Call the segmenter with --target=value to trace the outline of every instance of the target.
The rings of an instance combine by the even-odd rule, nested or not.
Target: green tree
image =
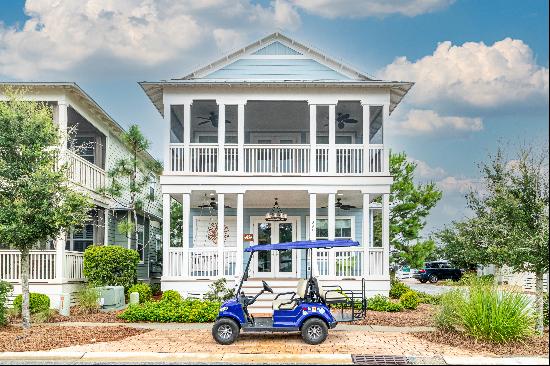
[[[171,214],[170,216],[171,226],[170,246],[179,247],[183,246],[182,237],[183,208],[181,203],[173,199],[170,206]]]
[[[158,161],[149,159],[145,157],[147,150],[150,146],[150,143],[141,132],[137,125],[132,125],[127,132],[123,133],[122,137],[122,141],[130,152],[128,157],[119,159],[108,173],[110,180],[110,185],[103,191],[117,201],[119,206],[126,207],[127,217],[119,223],[117,229],[126,235],[135,246],[137,240],[138,232],[137,221],[138,223],[138,214],[148,215],[149,207],[155,202],[155,197],[151,196],[148,191],[152,179],[152,175],[157,176],[162,172],[162,164]],[[144,246],[149,243],[144,241]]]
[[[426,226],[426,218],[431,210],[441,198],[442,194],[434,183],[418,184],[414,182],[414,176],[416,164],[408,160],[405,153],[390,154],[390,174],[395,178],[391,187],[390,200],[390,243],[396,251],[392,254],[392,263],[407,264],[414,268],[422,267],[424,260],[435,250],[435,242],[431,239],[422,239],[421,230]]]
[[[23,101],[12,91],[8,91],[9,101],[0,103],[0,242],[13,248],[17,248],[21,253],[22,321],[24,329],[30,328],[29,293],[29,251],[42,243],[60,236],[62,232],[81,225],[88,217],[88,211],[91,207],[90,201],[83,195],[74,190],[68,180],[67,165],[60,162],[59,149],[66,146],[65,134],[54,125],[51,108],[42,103]]]

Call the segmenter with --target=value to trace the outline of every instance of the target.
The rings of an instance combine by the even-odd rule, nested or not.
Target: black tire
[[[233,320],[229,318],[219,318],[214,324],[212,330],[212,334],[217,343],[224,345],[229,345],[236,341],[239,335],[240,330],[238,324]]]
[[[423,279],[419,280],[419,281],[424,284],[425,283],[428,281],[426,279]]]
[[[432,283],[437,283],[439,279],[438,279],[437,275],[434,274],[429,277],[429,282]]]
[[[453,282],[457,282],[461,279],[457,276],[453,277],[452,276],[452,280]]]
[[[328,335],[328,328],[326,323],[322,320],[318,318],[311,318],[305,321],[301,329],[302,339],[303,337],[304,342],[311,345],[315,345],[323,343],[326,339]]]

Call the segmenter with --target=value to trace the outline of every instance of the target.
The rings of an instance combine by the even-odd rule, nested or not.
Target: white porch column
[[[371,224],[370,219],[370,195],[367,193],[363,193],[363,220],[362,224],[363,258],[363,265],[362,276],[366,278],[369,274],[369,259],[370,237],[370,228]]]
[[[219,102],[218,125],[218,163],[217,172],[224,172],[225,170],[225,123],[226,118],[225,117],[225,104]]]
[[[169,251],[170,245],[170,194],[162,194],[163,200],[163,235],[163,267],[162,265],[163,270],[162,277],[169,277],[170,275]]]
[[[335,240],[335,204],[336,200],[335,198],[336,194],[334,193],[329,193],[328,196],[328,240]],[[329,250],[329,275],[332,279],[336,276],[336,263],[335,248]]]
[[[316,119],[317,113],[316,105],[312,104],[309,105],[310,109],[310,161],[309,166],[310,164],[309,173],[317,173],[316,160],[316,133],[317,123]]]
[[[309,196],[310,201],[309,205],[309,214],[310,218],[309,225],[309,240],[316,240],[316,224],[317,202],[317,197],[316,193],[310,193]],[[312,249],[312,253],[313,255],[306,260],[309,262],[311,258],[312,263],[310,263],[311,271],[312,276],[319,276],[319,271],[317,267],[317,262],[316,258],[317,252],[315,249]]]
[[[363,131],[363,148],[364,146],[363,153],[363,174],[368,173],[369,171],[369,156],[370,134],[370,105],[366,104],[362,104]]]
[[[171,161],[170,143],[171,141],[171,105],[168,103],[164,103],[164,132],[163,137],[165,149],[164,152],[164,171],[167,172],[172,170]],[[184,150],[185,154],[188,152]]]
[[[182,260],[182,272],[185,277],[189,277],[189,249],[190,245],[189,241],[190,233],[190,199],[191,193],[183,193],[182,198],[182,247],[183,251]]]
[[[58,119],[58,126],[61,133],[61,138],[59,150],[60,154],[60,163],[62,164],[67,161],[66,150],[67,152],[68,130],[68,105],[64,102],[58,102],[58,111],[57,115]]]
[[[224,277],[224,252],[225,230],[224,232],[225,226],[224,218],[225,210],[225,197],[223,193],[218,193],[217,198],[218,209],[217,212],[217,228],[218,226],[217,234],[218,256],[218,277]]]
[[[390,208],[389,203],[389,194],[382,194],[382,233],[383,257],[383,276],[389,276],[389,248],[390,244],[389,239],[389,212]]]
[[[104,209],[104,241],[103,245],[109,245],[109,238],[108,240],[109,234],[109,209],[108,207]]]
[[[384,146],[384,157],[383,168],[383,172],[389,173],[389,150],[385,145],[385,129],[387,122],[389,118],[389,105],[384,103],[383,107],[382,132],[382,143]]]
[[[184,106],[184,134],[183,138],[184,146],[184,172],[190,172],[191,170],[190,162],[191,162],[190,146],[191,134],[191,104],[187,102]]]
[[[336,105],[334,104],[329,106],[329,150],[328,165],[328,169],[330,174],[335,175],[336,173],[336,136],[335,109]]]
[[[56,253],[55,262],[56,278],[56,282],[63,283],[65,278],[65,272],[66,262],[65,258],[66,238],[67,233],[62,232],[59,237],[55,241],[55,245]]]
[[[237,193],[237,209],[236,216],[237,214],[236,223],[237,226],[236,231],[237,238],[236,253],[236,262],[235,275],[240,277],[243,273],[244,247],[243,239],[244,209],[244,193]]]
[[[244,146],[245,136],[244,125],[245,105],[243,104],[238,104],[238,172],[243,173],[245,169],[244,170],[245,162]]]

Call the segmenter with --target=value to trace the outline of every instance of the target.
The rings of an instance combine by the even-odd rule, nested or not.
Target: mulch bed
[[[500,356],[537,356],[549,354],[549,334],[547,328],[542,336],[532,336],[525,340],[503,344],[498,344],[486,341],[476,340],[461,333],[457,332],[445,332],[440,330],[433,332],[426,332],[410,333],[415,337],[432,342],[436,344],[458,347],[477,353],[491,353]]]
[[[138,329],[122,326],[100,327],[76,327],[54,326],[38,325],[30,328],[25,335],[21,327],[12,326],[0,327],[0,352],[14,352],[47,350],[77,345],[120,340],[132,336],[148,332],[151,330]]]
[[[434,326],[433,319],[436,309],[435,305],[425,304],[420,304],[416,310],[404,310],[400,312],[387,312],[367,311],[365,319],[353,323],[355,324],[368,325],[391,326],[401,327],[412,326]]]
[[[48,321],[52,323],[65,322],[87,322],[110,323],[124,323],[125,320],[117,318],[117,315],[123,311],[115,311],[103,312],[91,313],[91,314],[81,311],[78,306],[73,306],[70,311],[72,315],[68,316],[62,316],[57,313]]]

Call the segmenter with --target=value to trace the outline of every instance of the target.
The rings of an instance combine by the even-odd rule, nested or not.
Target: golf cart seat
[[[332,304],[346,302],[346,296],[341,290],[339,286],[335,288],[334,287],[328,288],[324,288],[323,286],[317,277],[315,276],[314,281],[317,288],[319,297],[327,304]]]
[[[307,289],[308,281],[305,279],[300,279],[297,285],[296,292],[289,292],[277,294],[275,298],[272,303],[272,310],[290,310],[294,309],[296,305],[298,305],[299,301],[305,298]],[[282,295],[293,295],[290,299],[288,298],[278,299]]]

